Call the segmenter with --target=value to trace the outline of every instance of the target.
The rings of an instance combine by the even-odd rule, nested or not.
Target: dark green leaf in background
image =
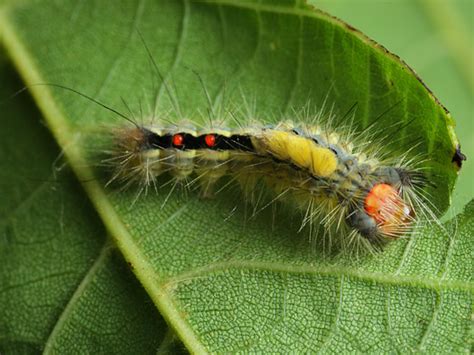
[[[34,133],[35,121],[29,112],[16,111],[2,119],[12,126],[4,139],[2,194],[9,196],[3,210],[6,215],[0,256],[5,262],[0,281],[0,300],[6,314],[0,318],[0,347],[14,354],[20,345],[28,349],[100,351],[141,352],[174,346],[174,332],[189,350],[200,352],[344,351],[377,352],[390,351],[467,352],[472,308],[473,204],[444,230],[435,225],[426,227],[409,240],[393,242],[383,253],[355,261],[346,257],[331,260],[310,249],[306,233],[297,233],[296,216],[281,216],[272,230],[266,212],[245,223],[245,210],[236,207],[230,192],[210,201],[175,193],[161,209],[167,189],[141,197],[132,205],[136,192],[105,190],[90,155],[104,124],[118,124],[113,114],[71,93],[44,86],[32,86],[31,92],[47,123],[83,185],[93,207],[71,181],[72,192],[62,199],[57,190],[17,217],[14,207],[26,199],[36,202],[35,184],[26,182],[19,198],[10,187],[15,176],[50,176],[55,153],[48,136]],[[5,6],[0,14],[0,31],[9,54],[27,85],[49,82],[69,86],[123,111],[122,97],[135,114],[150,112],[154,86],[158,85],[159,113],[171,107],[164,85],[155,77],[136,29],[140,29],[163,73],[175,87],[180,106],[189,119],[201,120],[208,107],[202,87],[192,70],[200,74],[216,106],[223,97],[233,105],[243,106],[241,91],[248,100],[255,100],[259,117],[267,121],[305,105],[310,98],[315,110],[327,99],[341,115],[357,102],[356,124],[361,131],[383,113],[378,129],[405,122],[391,136],[402,153],[417,143],[417,152],[427,156],[436,186],[434,203],[441,210],[446,209],[457,172],[451,160],[456,144],[452,129],[453,122],[412,72],[392,55],[348,27],[297,2],[243,1],[194,2],[190,1],[118,1],[114,7],[102,1],[25,2]],[[29,306],[49,311],[33,336],[28,335]],[[54,245],[30,251],[16,245],[16,239],[46,239]],[[131,268],[172,330],[165,331],[160,317],[127,269]],[[44,277],[44,302],[39,291],[14,286]],[[104,240],[100,219],[125,259],[126,265]],[[13,231],[13,217],[20,219],[25,230]],[[33,170],[37,163],[39,171],[17,172],[9,166]],[[38,267],[28,268],[30,260],[43,260]],[[59,269],[69,277],[53,281]],[[34,306],[32,300],[50,305],[48,309]],[[61,227],[70,230],[69,238],[62,237]],[[15,90],[5,84],[5,96]],[[62,293],[54,293],[54,285],[61,285]],[[40,158],[43,146],[48,158]],[[7,292],[18,292],[16,300]]]

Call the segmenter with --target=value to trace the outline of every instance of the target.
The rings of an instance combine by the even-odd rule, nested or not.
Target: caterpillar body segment
[[[337,168],[338,162],[336,155],[331,150],[316,143],[309,137],[300,136],[296,132],[290,131],[283,131],[276,129],[263,129],[261,136],[256,139],[258,148],[257,153],[263,154],[267,153],[282,161],[288,161],[294,164],[300,168],[306,170],[314,176],[326,178],[332,175]]]
[[[125,181],[127,186],[134,181],[145,187],[156,184],[157,177],[165,173],[187,186],[199,186],[203,196],[212,197],[221,178],[227,175],[240,186],[249,203],[255,203],[260,199],[255,194],[255,187],[262,182],[272,191],[275,200],[291,199],[304,214],[302,225],[322,225],[329,233],[333,230],[347,234],[352,239],[359,236],[368,241],[382,244],[389,240],[403,236],[411,230],[415,218],[413,196],[417,179],[411,179],[418,174],[400,163],[392,166],[383,165],[374,158],[355,150],[352,143],[344,140],[342,136],[316,125],[296,124],[290,121],[285,121],[273,126],[251,125],[237,129],[230,129],[223,127],[199,129],[187,122],[171,125],[140,126],[118,130],[115,136],[115,148],[111,160],[115,162],[113,180]]]

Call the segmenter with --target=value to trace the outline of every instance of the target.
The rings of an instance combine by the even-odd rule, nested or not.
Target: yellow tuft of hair
[[[312,151],[312,168],[313,174],[323,177],[327,177],[334,173],[337,168],[338,160],[334,153],[330,149],[321,147],[315,147]]]
[[[263,145],[259,144],[261,142],[255,142],[254,146],[256,147],[257,153],[264,154],[271,153],[271,155],[282,161],[290,160],[291,158],[288,152],[288,145],[289,137],[294,134],[289,132],[274,130],[265,130],[263,133]]]
[[[288,160],[300,167],[309,170],[314,176],[327,177],[334,173],[337,168],[338,160],[334,153],[330,149],[319,146],[313,141],[305,137],[298,136],[291,132],[279,131],[267,131],[265,135],[265,144],[266,148],[272,155],[281,160]]]
[[[317,147],[314,142],[306,138],[297,136],[293,134],[288,136],[287,145],[288,154],[292,162],[301,168],[305,168],[311,170],[312,166],[312,155],[313,150]]]

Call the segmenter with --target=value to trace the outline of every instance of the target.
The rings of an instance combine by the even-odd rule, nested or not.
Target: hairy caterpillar
[[[337,237],[343,245],[355,245],[372,251],[392,240],[411,235],[420,216],[432,218],[434,214],[427,206],[428,201],[424,196],[423,189],[428,182],[417,162],[406,155],[393,157],[381,151],[380,144],[374,143],[373,132],[356,134],[350,125],[346,127],[334,124],[338,120],[332,112],[326,113],[323,105],[317,114],[311,114],[306,109],[294,111],[293,117],[266,124],[255,118],[249,107],[240,118],[230,107],[215,113],[207,126],[189,120],[170,118],[163,112],[160,117],[151,119],[149,124],[139,123],[127,116],[74,89],[55,84],[46,84],[74,92],[98,104],[131,123],[112,128],[107,134],[112,138],[105,149],[106,157],[101,161],[112,170],[108,184],[115,183],[124,188],[138,185],[139,193],[159,188],[158,177],[165,175],[172,179],[164,184],[172,184],[170,195],[176,186],[187,188],[199,187],[202,196],[210,197],[234,182],[239,186],[245,200],[257,209],[263,201],[265,206],[280,201],[286,202],[303,214],[300,229],[308,225],[312,239],[318,226],[322,226],[323,239]],[[179,118],[181,112],[171,89],[155,66]],[[225,176],[229,181],[222,186],[218,186]],[[157,207],[167,202],[158,200]],[[210,97],[201,81],[206,97]]]
[[[233,130],[224,123],[217,125],[212,122],[210,127],[200,127],[188,121],[173,123],[162,122],[145,125],[135,124],[131,126],[115,129],[112,146],[106,161],[114,170],[109,182],[118,181],[125,186],[136,184],[141,186],[141,190],[151,187],[158,188],[157,178],[165,173],[184,187],[199,186],[203,196],[211,196],[222,178],[228,176],[240,186],[246,199],[253,205],[261,203],[259,189],[264,188],[271,191],[270,203],[279,200],[289,201],[304,214],[301,226],[311,226],[322,225],[327,235],[339,234],[350,244],[361,242],[375,247],[411,233],[420,207],[426,208],[417,194],[425,182],[422,173],[405,158],[383,161],[377,158],[377,153],[363,153],[353,134],[336,133],[336,129],[319,122],[308,123],[286,120],[271,125],[263,125],[257,121],[250,121]]]

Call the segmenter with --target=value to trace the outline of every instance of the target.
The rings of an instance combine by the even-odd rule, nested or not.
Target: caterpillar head
[[[408,171],[400,168],[382,167],[376,172],[375,177],[376,182],[371,185],[358,207],[349,215],[349,224],[359,232],[364,237],[370,240],[377,241],[384,241],[401,237],[411,230],[415,217],[415,212],[407,191],[412,192],[411,189],[419,182],[420,173]]]

